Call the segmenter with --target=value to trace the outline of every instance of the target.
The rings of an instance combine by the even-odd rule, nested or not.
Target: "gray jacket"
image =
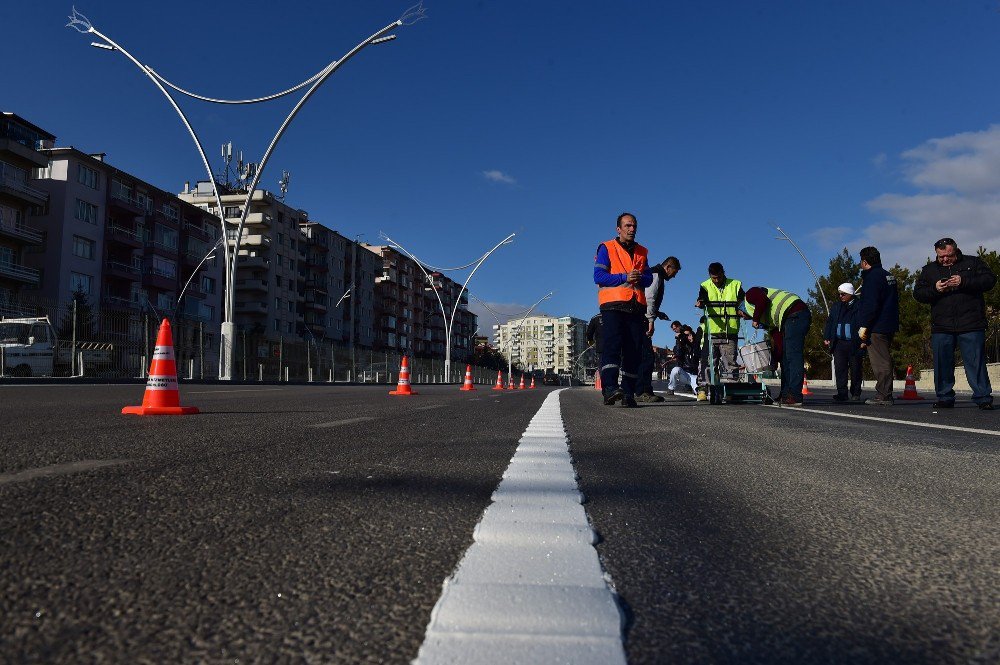
[[[646,319],[651,322],[656,320],[659,315],[666,316],[660,310],[663,297],[664,285],[664,280],[661,274],[657,271],[652,272],[653,281],[645,290],[645,295],[647,303],[646,314]]]

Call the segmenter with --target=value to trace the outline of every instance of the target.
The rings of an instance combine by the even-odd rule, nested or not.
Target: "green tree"
[[[76,339],[81,340],[87,340],[93,338],[94,328],[94,313],[87,294],[80,288],[73,292],[60,323],[57,332],[60,339],[70,339],[73,335],[74,303],[76,304]]]
[[[985,298],[988,322],[986,345],[988,362],[1000,362],[1000,287],[995,287],[985,294]],[[989,251],[980,245],[978,249],[978,255],[990,268],[1000,278],[1000,254],[996,251]]]

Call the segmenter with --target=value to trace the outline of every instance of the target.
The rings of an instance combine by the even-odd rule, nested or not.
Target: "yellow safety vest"
[[[705,311],[710,334],[725,334],[734,335],[738,333],[740,320],[737,313],[736,304],[726,307],[706,305]],[[709,279],[700,284],[707,292],[709,301],[723,301],[735,303],[738,299],[739,293],[742,288],[741,280],[728,279],[722,288],[718,287]]]

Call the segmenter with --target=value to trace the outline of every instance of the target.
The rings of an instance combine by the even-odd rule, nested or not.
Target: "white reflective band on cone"
[[[407,377],[403,377],[401,376],[398,381],[399,386],[400,385],[409,385],[410,383],[409,378]]]
[[[174,348],[171,346],[156,346],[152,358],[155,360],[175,360]]]
[[[146,386],[146,390],[167,390],[178,391],[178,386],[177,379],[175,376],[149,375]]]

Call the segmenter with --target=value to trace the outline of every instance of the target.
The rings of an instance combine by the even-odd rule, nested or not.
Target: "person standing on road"
[[[736,350],[740,321],[738,306],[744,300],[745,295],[741,281],[728,278],[721,263],[713,262],[708,267],[709,279],[701,283],[695,307],[706,311],[707,326],[711,342],[711,363],[721,363],[721,376],[736,381],[738,377],[738,369],[736,359]],[[726,305],[714,304],[721,302]]]
[[[860,263],[862,270],[862,295],[858,313],[859,339],[867,347],[870,362],[876,378],[876,395],[865,402],[870,405],[893,406],[893,383],[894,369],[890,349],[893,337],[899,328],[899,309],[896,277],[882,267],[880,254],[877,248],[869,246],[860,250]]]
[[[597,371],[595,375],[595,385],[599,385],[599,377],[602,351],[601,330],[602,322],[600,312],[589,320],[585,333],[585,336],[588,347],[594,347],[594,362],[597,367]]]
[[[625,212],[617,217],[617,237],[598,246],[595,258],[594,281],[598,288],[598,298],[602,319],[602,357],[600,370],[604,403],[610,406],[621,400],[623,407],[634,408],[638,406],[634,398],[638,367],[641,357],[643,339],[647,328],[645,317],[646,305],[645,288],[652,284],[652,274],[648,265],[648,250],[635,242],[638,221],[633,214]],[[619,387],[619,373],[622,381]]]
[[[917,301],[931,305],[931,341],[933,357],[936,408],[953,408],[955,399],[955,347],[959,347],[968,381],[973,393],[972,400],[983,410],[993,410],[992,388],[985,362],[985,333],[987,322],[984,294],[996,286],[997,278],[988,265],[977,257],[963,255],[952,238],[943,238],[934,244],[936,259],[925,266],[918,277],[914,289],[914,296]]]
[[[855,289],[851,283],[843,283],[838,288],[838,301],[831,309],[824,331],[823,345],[833,356],[837,393],[833,399],[840,402],[849,400],[859,402],[862,389],[862,351],[858,334],[858,320],[859,306],[855,296]]]
[[[636,388],[636,401],[651,402],[660,402],[664,401],[663,397],[655,394],[652,389],[652,374],[655,361],[652,339],[655,329],[655,323],[656,319],[669,320],[669,316],[660,310],[663,297],[664,284],[675,276],[681,269],[679,259],[671,256],[651,268],[652,282],[645,292],[647,302],[646,313],[647,328],[642,347],[642,355],[638,371],[639,377]]]
[[[779,289],[757,286],[746,291],[747,310],[751,316],[753,328],[768,330],[772,340],[774,355],[781,360],[779,403],[783,406],[801,406],[804,375],[804,344],[811,322],[811,313],[806,303],[793,293]]]

